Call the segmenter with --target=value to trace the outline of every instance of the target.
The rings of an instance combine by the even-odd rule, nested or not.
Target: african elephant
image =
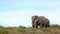
[[[34,27],[38,28],[39,25],[41,28],[46,27],[50,27],[49,23],[50,25],[50,23],[48,19],[46,17],[42,16],[32,16],[32,25],[33,29]]]

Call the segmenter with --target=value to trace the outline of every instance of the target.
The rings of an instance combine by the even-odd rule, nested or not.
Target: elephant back
[[[47,17],[41,16],[40,17],[42,21],[47,23],[48,22],[50,21],[46,18]]]

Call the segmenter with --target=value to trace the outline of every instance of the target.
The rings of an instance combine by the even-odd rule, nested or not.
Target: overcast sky
[[[60,26],[60,0],[0,0],[0,25],[7,26],[20,26],[20,25],[28,27],[29,26],[31,26],[31,17],[34,15],[43,16],[47,17],[50,21],[50,24],[59,24]]]

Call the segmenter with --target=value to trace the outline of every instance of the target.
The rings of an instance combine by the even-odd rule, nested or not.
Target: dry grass
[[[53,26],[55,27],[45,28],[37,28],[39,29],[35,28],[28,28],[21,26],[20,28],[20,25],[17,29],[17,27],[5,27],[7,28],[3,27],[5,28],[0,28],[0,34],[60,34],[60,26],[55,26],[57,27]]]

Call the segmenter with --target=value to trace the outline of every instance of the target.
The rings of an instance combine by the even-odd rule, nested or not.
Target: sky
[[[33,15],[44,16],[50,20],[50,24],[59,24],[60,26],[60,0],[0,0],[0,25],[5,26],[22,26],[31,27],[32,26],[31,19],[31,18]]]

